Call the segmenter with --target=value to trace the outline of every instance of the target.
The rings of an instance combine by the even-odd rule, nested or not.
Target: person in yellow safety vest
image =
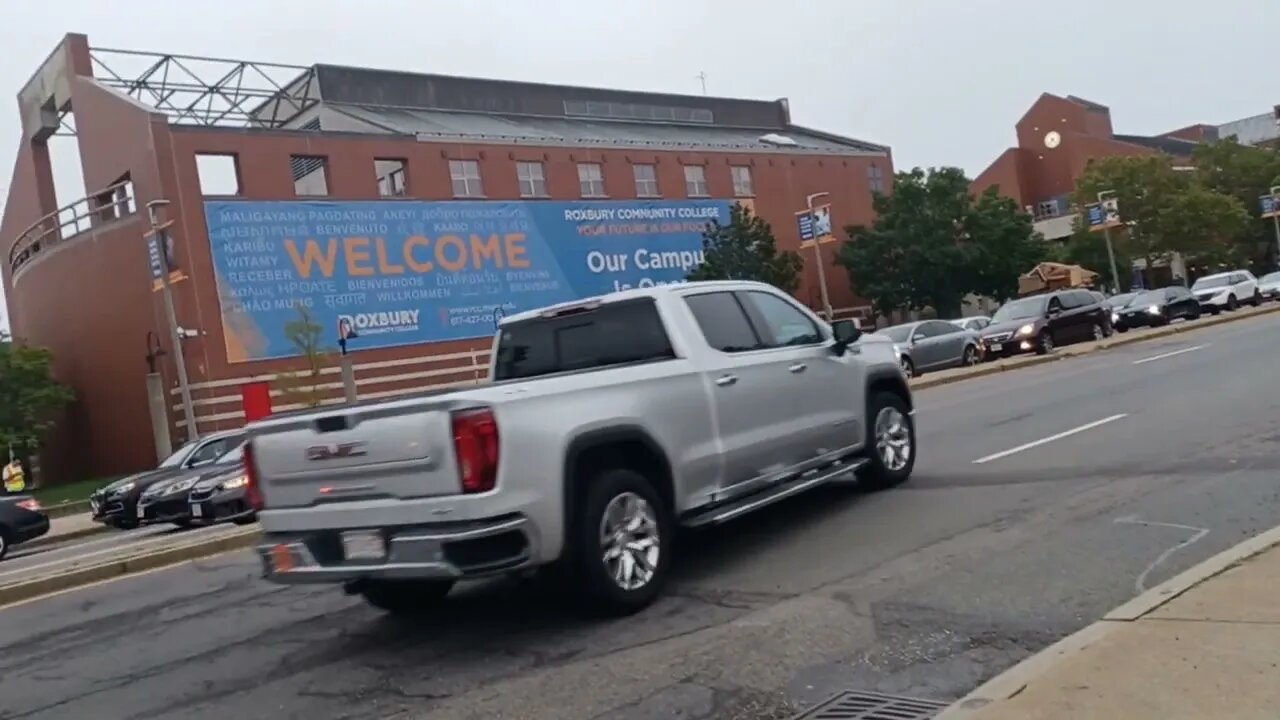
[[[3,477],[3,483],[5,492],[9,494],[15,494],[24,492],[26,488],[24,473],[21,463],[17,458],[13,458],[8,465],[5,466],[2,473]]]

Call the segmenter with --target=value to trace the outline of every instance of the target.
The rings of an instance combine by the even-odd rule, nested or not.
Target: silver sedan
[[[894,342],[904,373],[910,377],[917,376],[925,372],[978,364],[981,360],[981,347],[979,333],[965,329],[951,322],[940,320],[926,320],[879,329],[874,333],[886,337]]]

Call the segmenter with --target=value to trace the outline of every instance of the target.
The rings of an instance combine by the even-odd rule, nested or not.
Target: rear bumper
[[[386,556],[376,560],[350,559],[345,556],[342,530],[328,530],[266,534],[257,549],[266,579],[284,584],[344,583],[363,579],[462,579],[510,572],[534,565],[538,554],[538,535],[528,517],[514,514],[485,520],[405,526],[345,532],[374,532],[380,536]]]
[[[42,513],[37,514],[32,514],[37,516],[31,518],[16,527],[12,541],[15,545],[35,539],[48,533],[50,528],[50,521],[48,517]]]

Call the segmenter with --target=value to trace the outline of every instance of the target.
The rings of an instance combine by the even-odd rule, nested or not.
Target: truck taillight
[[[499,455],[499,435],[495,416],[490,408],[457,412],[452,415],[452,426],[457,459],[463,492],[468,494],[485,492],[493,489],[496,485]]]
[[[246,497],[251,508],[256,511],[262,509],[264,504],[261,492],[260,480],[254,454],[252,442],[245,442],[243,456],[244,469],[247,480],[246,489]]]

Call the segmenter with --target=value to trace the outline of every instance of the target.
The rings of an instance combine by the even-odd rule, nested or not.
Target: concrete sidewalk
[[[43,536],[20,546],[26,548],[36,547],[48,544],[68,541],[100,533],[108,529],[100,523],[94,522],[88,513],[59,517],[55,517],[50,520],[50,531]]]
[[[1274,720],[1280,717],[1280,604],[1277,600],[1280,572],[1280,528],[1258,536],[1139,596],[1101,620],[994,678],[938,716],[938,720],[1022,720],[1127,718],[1168,720],[1218,718]]]

